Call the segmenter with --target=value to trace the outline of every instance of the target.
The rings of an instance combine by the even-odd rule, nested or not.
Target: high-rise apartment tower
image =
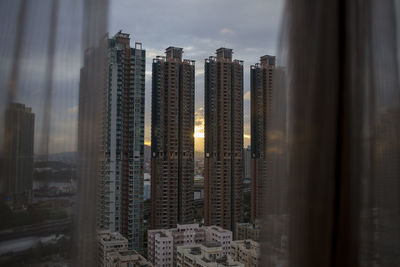
[[[4,122],[4,154],[3,165],[0,171],[3,176],[1,183],[1,190],[7,203],[14,208],[20,208],[30,203],[32,198],[33,161],[34,153],[34,129],[35,115],[29,107],[19,103],[10,103],[5,111]]]
[[[129,34],[118,32],[115,36],[108,40],[107,59],[107,73],[105,81],[103,117],[102,146],[101,178],[99,185],[99,227],[114,232],[119,232],[128,239],[129,248],[139,251],[143,251],[143,190],[144,176],[143,172],[144,156],[144,111],[145,89],[145,51],[140,43],[135,43],[135,47],[131,49]]]
[[[194,149],[194,100],[195,64],[193,60],[182,60],[183,48],[169,47],[166,51],[166,57],[158,57],[153,60],[152,75],[152,129],[151,140],[152,161],[151,165],[152,179],[151,203],[152,201],[151,224],[152,229],[176,227],[177,223],[182,224],[193,222],[193,209]]]
[[[204,172],[205,176],[205,222],[208,226],[214,224],[233,231],[236,227],[236,223],[241,221],[242,215],[242,196],[243,170],[243,61],[237,60],[232,61],[232,49],[221,48],[216,51],[217,56],[209,58],[205,60],[205,168]]]
[[[267,153],[267,124],[271,106],[272,88],[272,81],[273,71],[275,67],[275,57],[273,56],[266,55],[261,57],[260,62],[250,67],[251,81],[251,152],[252,156],[251,161],[251,218],[254,224],[255,220],[261,218],[262,205],[264,202],[263,197],[263,193],[266,181],[266,171],[267,161],[266,157]]]

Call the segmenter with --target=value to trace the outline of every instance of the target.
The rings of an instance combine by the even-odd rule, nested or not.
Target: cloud
[[[193,51],[194,49],[194,47],[192,46],[185,46],[187,47],[183,47],[184,51]]]
[[[202,70],[196,70],[195,73],[196,77],[201,76],[205,75],[204,74],[204,69],[200,69]]]
[[[224,35],[232,35],[234,34],[233,30],[226,28],[222,28],[220,31],[221,34]]]
[[[250,52],[256,52],[259,50],[257,48],[249,47],[250,48],[245,48],[245,51]]]
[[[165,51],[160,51],[156,49],[146,48],[144,46],[144,49],[146,49],[146,58],[151,59],[156,58],[154,57],[159,56],[163,54],[164,52]]]

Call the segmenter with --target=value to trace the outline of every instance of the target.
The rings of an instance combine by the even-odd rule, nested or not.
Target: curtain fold
[[[275,74],[271,112],[268,131],[268,173],[266,179],[263,237],[264,261],[269,266],[394,266],[400,262],[400,243],[399,200],[400,188],[399,105],[398,56],[396,10],[394,1],[366,0],[337,1],[287,0],[281,32],[279,66]]]

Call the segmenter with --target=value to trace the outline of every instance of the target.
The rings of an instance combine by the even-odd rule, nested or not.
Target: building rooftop
[[[211,229],[220,233],[224,233],[231,232],[231,231],[224,229],[218,226],[210,226],[210,230]]]
[[[179,254],[180,252],[183,258],[186,262],[187,258],[196,263],[200,264],[200,266],[245,266],[241,263],[233,260],[231,256],[222,254],[222,248],[219,244],[212,243],[205,244],[181,246],[177,247]],[[210,250],[207,248],[215,248],[218,250]]]
[[[207,242],[202,245],[208,248],[214,248],[222,246],[218,243],[214,242]]]
[[[20,110],[22,110],[29,113],[30,112],[32,111],[32,108],[25,106],[25,104],[13,102],[9,103],[9,109]]]
[[[183,48],[175,47],[171,46],[166,49],[166,58],[167,60],[171,59],[175,59],[179,61],[182,61]]]
[[[261,57],[260,56],[260,61],[263,66],[263,64],[268,65],[275,65],[276,61],[276,57],[275,56],[265,55]]]
[[[229,61],[232,61],[232,58],[233,50],[229,48],[224,48],[222,47],[216,50],[217,58],[218,59],[225,59]]]
[[[129,38],[130,36],[131,35],[127,33],[123,33],[121,29],[119,32],[115,34],[115,38]]]
[[[154,233],[161,235],[159,236],[163,237],[167,237],[168,236],[165,231],[159,230]]]
[[[275,56],[265,55],[261,57],[260,58],[260,62],[253,65],[251,65],[251,69],[258,69],[267,67],[271,67],[274,68],[276,64],[276,58]]]
[[[192,247],[190,251],[191,254],[194,255],[201,255],[201,248],[199,247]]]
[[[149,266],[147,267],[153,266],[153,265],[137,252],[134,250],[126,250],[122,251],[118,251],[110,252],[108,255],[113,263],[115,263],[119,261],[123,263],[134,263],[134,266],[144,266],[142,267]]]
[[[247,250],[258,251],[259,251],[260,247],[260,245],[259,243],[255,241],[250,239],[245,239],[247,240],[237,240],[232,242],[231,245],[233,246],[237,245],[242,247],[243,248]]]
[[[106,241],[123,241],[127,240],[126,238],[122,236],[119,232],[112,232],[108,230],[100,230],[97,235],[99,240]]]

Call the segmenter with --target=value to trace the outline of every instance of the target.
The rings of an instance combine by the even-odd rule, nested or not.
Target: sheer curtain
[[[22,0],[2,0],[0,4],[0,171],[0,194],[2,205],[0,216],[6,216],[3,202],[7,201],[15,208],[16,204],[8,201],[20,193],[19,183],[30,190],[24,191],[22,208],[28,204],[32,211],[21,211],[29,221],[42,223],[42,218],[32,218],[34,213],[43,210],[33,197],[32,184],[37,182],[32,177],[38,178],[38,165],[50,166],[62,156],[74,163],[68,166],[78,171],[71,176],[71,180],[77,183],[77,194],[70,198],[70,206],[66,207],[68,214],[64,220],[57,221],[58,225],[48,226],[49,235],[55,233],[53,229],[58,229],[66,241],[53,243],[53,247],[40,243],[39,247],[20,254],[13,252],[11,247],[18,247],[20,241],[17,236],[27,237],[28,241],[38,239],[38,229],[43,226],[39,224],[34,230],[22,233],[23,229],[11,239],[12,244],[0,239],[0,251],[9,251],[0,258],[0,265],[28,264],[51,260],[55,263],[65,264],[73,266],[96,266],[96,204],[97,153],[99,149],[98,136],[100,124],[98,117],[101,111],[101,84],[104,77],[103,59],[105,55],[103,43],[108,24],[108,0],[40,0],[36,1]],[[16,128],[27,123],[17,120],[10,120],[7,113],[16,114],[22,110],[32,116],[33,128],[31,133]],[[86,58],[89,53],[96,53],[95,62]],[[19,181],[14,186],[8,177]],[[50,251],[54,254],[42,255],[44,251]],[[17,141],[16,133],[22,137]],[[17,217],[18,210],[12,214]],[[64,228],[57,227],[62,223]],[[18,176],[19,171],[24,174]]]
[[[384,0],[287,0],[282,26],[279,60],[280,64],[275,73],[270,117],[268,121],[268,174],[265,178],[264,211],[262,234],[262,266],[397,266],[400,262],[400,111],[398,58],[399,6],[398,1]],[[96,252],[95,236],[99,137],[101,106],[101,91],[104,74],[104,40],[108,18],[108,0],[37,0],[2,0],[0,4],[0,188],[3,194],[5,173],[10,157],[7,138],[10,134],[4,118],[7,108],[14,102],[23,104],[35,114],[34,153],[30,156],[42,160],[48,160],[50,154],[78,151],[77,198],[71,218],[71,242],[62,252],[71,251],[70,258],[62,259],[74,266],[96,266]]]
[[[99,185],[98,178],[101,170],[99,164],[101,149],[101,118],[104,106],[102,100],[104,92],[103,90],[106,80],[106,64],[105,66],[107,38],[106,32],[108,25],[108,0],[86,0],[83,2],[84,8],[84,16],[82,25],[84,34],[82,38],[84,51],[82,67],[80,73],[79,96],[78,135],[78,154],[79,168],[78,199],[77,214],[75,218],[74,237],[75,253],[73,254],[74,265],[79,266],[97,266],[98,256],[97,238],[96,234],[97,220],[97,201],[99,197],[97,188]]]
[[[266,181],[263,239],[263,262],[267,266],[397,266],[400,262],[400,144],[399,119],[400,111],[397,32],[398,2],[371,0],[361,1],[353,0],[347,1],[287,0],[282,24],[279,61],[281,65],[275,74],[271,111],[268,133],[268,173]]]

